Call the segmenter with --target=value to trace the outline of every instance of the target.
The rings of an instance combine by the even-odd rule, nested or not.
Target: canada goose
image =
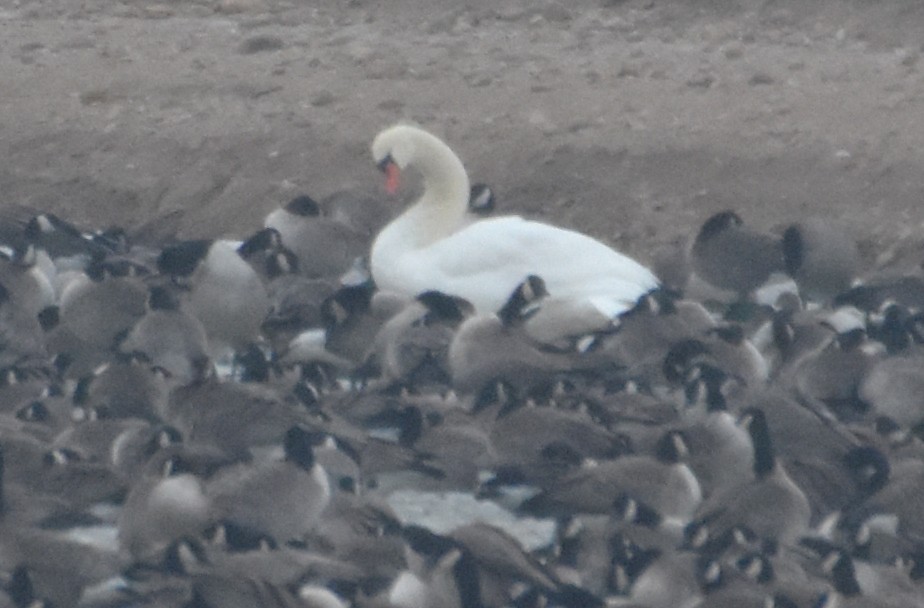
[[[444,474],[436,483],[442,488],[448,488],[463,491],[470,491],[478,486],[482,472],[488,469],[497,462],[494,447],[485,428],[466,420],[457,422],[445,421],[428,427],[414,443],[414,448],[422,453],[432,455],[426,462]]]
[[[108,359],[118,341],[145,313],[148,290],[141,277],[131,265],[108,264],[104,261],[91,263],[78,278],[68,284],[62,293],[59,303],[60,324],[49,334],[48,342],[50,350],[67,356],[71,363],[67,370],[68,375],[79,377],[90,373],[94,368]]]
[[[490,425],[489,438],[499,464],[506,466],[549,464],[542,456],[552,446],[569,448],[579,460],[616,458],[625,454],[629,450],[625,437],[600,426],[587,412],[562,410],[554,407],[538,407],[522,401],[499,413]]]
[[[75,411],[71,399],[67,397],[46,392],[40,398],[30,400],[17,404],[18,409],[15,410],[14,417],[22,423],[21,432],[33,436],[43,441],[50,442],[60,433],[71,427],[74,422],[75,415],[79,417],[79,411]]]
[[[887,417],[902,426],[913,427],[924,421],[924,405],[921,401],[921,396],[924,392],[924,359],[920,356],[911,356],[903,357],[893,356],[878,361],[872,366],[859,385],[859,397],[872,409],[871,414]]]
[[[652,549],[630,554],[627,559],[617,555],[614,559],[614,577],[618,592],[629,595],[625,600],[617,601],[614,605],[640,605],[652,608],[693,608],[701,602],[704,592],[716,584],[721,572],[717,563],[688,552],[666,552],[659,549]]]
[[[716,326],[716,322],[703,306],[691,300],[682,300],[665,290],[657,290],[639,299],[636,305],[619,319],[618,328],[610,334],[604,331],[594,352],[601,356],[612,356],[619,363],[628,367],[628,372],[632,377],[646,379],[651,382],[663,383],[661,364],[672,347],[679,342],[698,338]]]
[[[720,547],[727,543],[735,529],[746,529],[770,547],[790,545],[808,530],[812,510],[803,491],[793,482],[777,459],[766,417],[762,409],[749,408],[742,414],[741,423],[748,431],[753,445],[753,479],[742,485],[732,487],[704,502],[697,511],[696,520],[687,527],[688,539],[693,547]]]
[[[837,334],[835,338],[814,356],[807,358],[794,374],[794,386],[798,396],[809,403],[822,404],[827,407],[843,420],[856,419],[866,407],[858,400],[858,390],[863,379],[875,363],[884,356],[884,350],[869,341],[864,329],[854,329],[849,331]]]
[[[854,306],[865,311],[873,311],[879,309],[885,302],[890,300],[908,309],[921,310],[924,305],[924,277],[916,275],[894,276],[877,277],[854,287],[837,296],[833,301],[833,306]]]
[[[883,344],[888,354],[907,354],[917,350],[917,346],[924,341],[924,313],[903,306],[891,300],[886,300],[876,311],[867,311],[867,331],[871,338]]]
[[[823,302],[829,302],[837,295],[847,290],[858,272],[860,259],[856,243],[846,231],[830,218],[811,218],[790,226],[784,231],[782,239],[782,250],[787,273],[795,279],[803,298]]]
[[[155,425],[128,425],[119,433],[115,437],[109,446],[108,462],[112,465],[114,471],[129,483],[138,478],[150,459],[154,457],[162,450],[182,443],[182,437],[178,430],[168,425],[157,424]]]
[[[38,318],[21,305],[7,287],[0,283],[0,368],[8,368],[20,365],[44,365],[49,357],[45,346],[44,337]]]
[[[149,293],[146,313],[129,331],[118,347],[121,352],[129,354],[143,354],[151,364],[163,369],[168,373],[173,383],[184,385],[204,377],[210,365],[208,340],[205,328],[197,317],[183,309],[177,296],[167,286],[152,286]]]
[[[419,381],[448,382],[449,376],[447,352],[456,329],[471,310],[470,305],[463,300],[435,292],[425,292],[419,295],[400,312],[384,323],[376,335],[366,365],[373,363],[379,368],[382,379],[388,383],[403,382],[412,385]]]
[[[82,459],[97,462],[109,462],[112,448],[117,438],[124,433],[131,431],[135,432],[151,427],[150,422],[136,418],[102,418],[100,419],[87,419],[74,423],[55,437],[50,447],[54,449],[59,449],[72,451]]]
[[[209,501],[204,490],[203,481],[195,471],[195,462],[186,458],[181,454],[165,451],[150,460],[140,478],[133,483],[122,508],[118,523],[118,538],[121,551],[130,562],[155,563],[160,561],[163,551],[174,541],[184,536],[197,534],[208,525],[212,517]]]
[[[453,387],[460,392],[469,393],[481,390],[489,383],[502,380],[523,391],[549,382],[554,373],[570,370],[574,365],[572,358],[567,354],[545,351],[523,332],[523,322],[536,309],[536,300],[546,294],[544,280],[531,274],[509,294],[507,303],[495,313],[479,313],[469,317],[458,328],[449,347],[448,358]]]
[[[821,608],[827,608],[831,606],[896,608],[901,607],[924,606],[921,600],[919,590],[905,573],[896,566],[877,566],[853,559],[843,551],[835,550],[822,556],[822,567],[830,577],[835,593],[824,594],[815,605]]]
[[[797,402],[782,390],[771,389],[755,397],[753,403],[764,411],[776,451],[788,474],[803,491],[811,504],[814,522],[855,502],[857,498],[867,493],[875,475],[882,475],[887,463],[881,451],[863,446],[851,431],[825,410],[819,411]]]
[[[47,517],[66,511],[71,507],[64,499],[39,493],[34,486],[36,477],[43,473],[43,460],[45,445],[28,437],[17,437],[6,431],[0,439],[0,528],[27,528]]]
[[[852,508],[857,512],[850,516],[855,520],[863,515],[880,514],[897,517],[897,530],[900,535],[909,538],[921,538],[924,533],[924,522],[914,514],[924,507],[924,497],[919,490],[924,480],[924,461],[915,458],[890,459],[887,478],[883,479],[884,475],[880,475],[876,481],[882,486],[880,490],[874,485],[870,490],[878,490]]]
[[[383,205],[380,197],[365,192],[353,190],[340,190],[323,199],[320,205],[331,219],[345,224],[354,230],[368,238],[369,244],[376,233],[392,219],[393,213],[387,206]]]
[[[96,238],[82,231],[73,224],[54,214],[46,212],[35,215],[24,225],[24,235],[30,243],[36,247],[46,251],[51,258],[73,258],[87,261],[104,257],[110,253],[114,253],[117,247],[112,247],[112,242]]]
[[[269,291],[271,282],[276,278],[285,274],[293,274],[298,272],[298,260],[294,253],[283,245],[278,231],[273,228],[265,228],[256,232],[246,239],[237,247],[236,251],[241,258],[248,262],[260,277]]]
[[[286,402],[282,394],[273,387],[258,384],[223,381],[211,376],[199,382],[176,388],[171,392],[163,420],[177,428],[187,442],[215,446],[230,454],[239,453],[252,447],[276,444],[285,431],[304,418],[299,411]]]
[[[789,378],[806,361],[818,355],[835,338],[836,330],[825,322],[824,316],[814,312],[798,310],[783,309],[775,312],[769,324],[773,346],[765,352],[772,369],[771,375],[775,378]]]
[[[409,295],[434,290],[467,299],[480,314],[496,312],[515,288],[529,273],[541,276],[547,284],[549,293],[556,297],[593,300],[612,317],[624,312],[642,295],[658,285],[657,279],[647,268],[586,235],[514,216],[485,218],[460,229],[465,220],[471,194],[469,181],[463,164],[447,145],[428,132],[408,125],[398,125],[379,132],[372,144],[374,161],[387,174],[386,187],[394,193],[402,170],[412,167],[420,171],[424,185],[423,196],[377,234],[371,250],[370,265],[376,284],[382,289]]]
[[[52,496],[68,505],[71,510],[79,511],[97,503],[117,501],[124,495],[125,485],[106,462],[95,461],[85,458],[73,449],[48,447],[51,448],[42,455],[42,471],[23,484],[38,494]]]
[[[188,311],[200,320],[207,334],[212,357],[224,355],[229,350],[238,349],[259,338],[261,324],[271,308],[265,287],[256,272],[237,252],[234,246],[226,241],[197,240],[183,242],[163,249],[157,260],[157,267],[160,272],[173,278],[174,282],[188,289],[184,299]]]
[[[298,257],[300,273],[311,278],[337,277],[349,269],[355,258],[366,253],[369,243],[369,236],[361,233],[342,221],[324,216],[320,205],[308,195],[299,195],[284,206],[268,214],[264,222],[265,227],[277,230],[284,245]]]
[[[230,576],[249,577],[272,584],[292,587],[309,579],[319,583],[334,580],[360,582],[367,574],[357,565],[333,558],[300,546],[280,545],[271,537],[254,530],[239,526],[231,522],[223,521],[209,526],[198,539],[181,539],[169,548],[165,560],[173,562],[168,567],[180,566],[194,574],[197,570],[218,572]],[[188,564],[190,550],[198,563]],[[190,547],[182,547],[187,542]]]
[[[388,592],[388,599],[395,608],[481,608],[485,605],[482,600],[478,567],[473,556],[462,544],[448,537],[438,535],[420,526],[406,526],[401,533],[406,545],[408,570],[399,575]]]
[[[465,548],[471,555],[477,567],[481,601],[488,605],[501,605],[510,601],[513,590],[517,584],[530,587],[561,606],[603,606],[602,602],[586,591],[572,585],[562,583],[551,570],[527,553],[515,539],[496,526],[479,522],[458,527],[452,530],[448,536]]]
[[[122,360],[106,363],[95,369],[93,373],[79,380],[74,395],[74,405],[88,410],[92,409],[97,415],[109,418],[140,418],[152,421],[158,420],[165,414],[169,390],[168,381],[163,373],[146,362],[126,357]]]
[[[691,254],[692,265],[696,275],[715,287],[732,291],[740,298],[744,298],[751,292],[765,283],[772,273],[784,271],[783,258],[779,239],[744,227],[742,219],[733,211],[723,211],[712,216],[704,222],[692,245]]]
[[[233,465],[219,472],[208,481],[206,491],[214,518],[231,522],[265,532],[281,542],[301,538],[309,531],[329,502],[331,493],[328,478],[322,467],[315,462],[311,434],[296,425],[285,432],[283,443],[284,459],[258,463]]]
[[[363,572],[363,578],[368,581],[390,581],[406,566],[404,542],[401,537],[401,524],[396,514],[381,496],[373,493],[358,494],[340,491],[332,496],[329,506],[321,515],[317,525],[308,534],[306,544],[313,549],[321,551],[330,559],[358,566]]]
[[[85,590],[112,577],[119,567],[118,556],[114,550],[73,539],[67,530],[49,530],[33,527],[13,527],[2,525],[0,531],[0,563],[4,563],[4,570],[10,573],[9,585],[4,585],[16,601],[15,606],[77,606]]]
[[[688,397],[688,407],[681,415],[682,430],[689,445],[688,463],[699,481],[705,498],[739,484],[750,478],[753,468],[753,447],[746,430],[737,424],[737,419],[730,411],[724,392],[728,383],[734,381],[728,374],[708,364],[700,364],[687,374],[685,390]]]
[[[615,501],[623,494],[649,505],[665,518],[683,525],[694,515],[702,499],[701,489],[698,481],[685,461],[688,450],[682,432],[670,431],[665,433],[658,443],[656,455],[631,455],[585,465],[561,478],[553,485],[521,505],[521,511],[532,514],[609,513]]]
[[[332,281],[325,279],[311,279],[295,274],[285,274],[274,279],[269,286],[272,309],[263,324],[263,331],[275,345],[292,338],[299,332],[306,329],[323,327],[323,320],[321,314],[321,306],[323,301],[334,294],[339,286]]]
[[[358,366],[365,360],[376,335],[386,321],[402,310],[411,299],[389,292],[375,291],[375,285],[370,281],[352,285],[346,285],[321,303],[321,315],[326,333],[326,350],[333,354],[353,362]]]
[[[767,362],[752,343],[744,336],[743,329],[737,325],[727,325],[709,330],[707,335],[700,338],[685,339],[674,343],[664,358],[662,366],[664,377],[673,384],[682,384],[690,369],[699,364],[706,364],[721,370],[749,390],[761,389],[768,379],[769,369]]]

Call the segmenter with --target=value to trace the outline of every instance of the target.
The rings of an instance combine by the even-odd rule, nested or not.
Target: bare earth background
[[[381,181],[367,149],[378,130],[400,119],[414,120],[444,137],[466,162],[473,180],[491,183],[502,207],[585,230],[650,263],[659,249],[692,233],[711,212],[732,207],[750,224],[769,230],[811,214],[844,220],[860,241],[870,266],[916,266],[924,257],[924,116],[924,3],[919,0],[691,0],[670,2],[654,0],[316,0],[4,0],[0,10],[0,205],[22,204],[53,211],[84,226],[148,227],[182,236],[243,236],[259,227],[266,212],[302,191],[320,198],[346,187],[380,194]]]

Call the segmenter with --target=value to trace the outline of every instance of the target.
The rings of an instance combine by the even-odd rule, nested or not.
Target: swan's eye
[[[389,170],[389,166],[395,164],[395,162],[390,152],[376,164],[381,171],[386,172]]]

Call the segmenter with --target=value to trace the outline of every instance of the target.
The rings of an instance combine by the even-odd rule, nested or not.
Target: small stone
[[[765,73],[758,72],[751,77],[748,82],[750,86],[768,85],[773,84],[775,81],[773,77]]]
[[[897,49],[896,54],[900,61],[900,64],[906,67],[913,67],[918,62],[920,55],[917,51],[905,49]]]
[[[397,111],[401,110],[405,107],[405,103],[399,100],[395,99],[387,99],[377,104],[377,108],[381,110],[388,111]]]
[[[173,16],[175,12],[173,8],[164,4],[153,4],[143,7],[143,13],[144,17],[154,19],[165,19]]]
[[[737,43],[733,43],[724,47],[722,51],[726,59],[732,60],[737,59],[743,57],[744,49],[742,45]]]
[[[687,86],[693,88],[701,88],[706,89],[711,87],[714,82],[714,77],[707,75],[704,75],[690,79],[686,82]]]
[[[220,0],[215,9],[217,12],[225,14],[232,14],[246,12],[254,10],[258,8],[258,4],[257,0]]]
[[[317,107],[323,107],[331,104],[336,101],[337,97],[329,91],[322,91],[314,95],[310,102],[312,106]]]
[[[629,77],[636,78],[640,76],[640,71],[636,66],[632,65],[626,65],[624,64],[619,70],[616,75],[617,78],[624,78]]]
[[[265,35],[261,35],[250,38],[244,41],[240,48],[241,54],[252,54],[261,52],[274,51],[284,48],[285,44],[283,40],[277,36]]]

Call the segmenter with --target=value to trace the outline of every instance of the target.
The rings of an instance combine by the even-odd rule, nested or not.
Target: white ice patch
[[[458,527],[472,523],[481,522],[497,526],[518,540],[528,552],[547,546],[553,542],[555,534],[555,523],[553,519],[518,518],[492,501],[477,500],[470,494],[458,492],[426,492],[410,490],[398,490],[389,495],[387,501],[404,524],[411,523],[425,527],[439,534],[445,534]]]

